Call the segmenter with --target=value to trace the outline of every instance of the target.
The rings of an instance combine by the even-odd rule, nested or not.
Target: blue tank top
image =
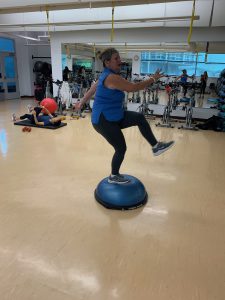
[[[182,76],[181,74],[181,81],[182,83],[186,83],[188,78],[188,75],[183,74]]]
[[[102,112],[106,120],[111,121],[118,121],[122,119],[124,115],[124,111],[123,104],[125,95],[122,91],[115,89],[110,89],[104,86],[104,82],[108,75],[113,74],[117,74],[111,70],[107,68],[105,68],[99,78],[97,87],[93,106],[92,111],[92,123],[94,124],[98,124],[100,115]]]

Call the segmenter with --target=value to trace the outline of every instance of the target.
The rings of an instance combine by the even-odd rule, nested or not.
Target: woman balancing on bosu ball
[[[98,80],[89,90],[80,101],[75,105],[75,109],[79,110],[95,94],[94,104],[92,111],[92,123],[95,130],[99,133],[112,145],[115,150],[112,160],[111,167],[111,174],[107,182],[111,183],[124,184],[129,182],[129,179],[118,173],[126,151],[126,144],[122,130],[122,129],[134,126],[138,126],[140,131],[143,136],[152,147],[152,151],[155,156],[159,155],[170,148],[174,143],[174,141],[166,142],[158,142],[153,133],[148,123],[143,114],[131,111],[125,111],[123,107],[124,95],[125,97],[124,91],[129,92],[134,92],[145,88],[159,79],[164,76],[158,69],[155,74],[148,79],[137,83],[132,83],[124,79],[120,75],[121,61],[120,56],[117,50],[113,48],[108,48],[99,56],[103,63],[104,69]]]

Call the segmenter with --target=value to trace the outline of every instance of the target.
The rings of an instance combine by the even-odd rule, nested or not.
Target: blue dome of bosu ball
[[[108,183],[108,177],[104,178],[98,185],[95,191],[95,197],[98,202],[107,208],[112,209],[124,210],[133,209],[140,207],[147,202],[148,196],[144,186],[140,180],[130,175],[123,175],[131,181],[125,184]]]

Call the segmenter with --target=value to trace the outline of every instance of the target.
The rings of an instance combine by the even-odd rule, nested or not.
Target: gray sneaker
[[[118,174],[118,175],[111,176],[111,175],[109,176],[108,181],[110,183],[121,184],[125,184],[130,182],[130,180],[126,178],[122,175]]]
[[[17,121],[16,114],[14,112],[12,115],[12,121],[15,122]]]
[[[173,141],[169,141],[171,142],[158,142],[157,146],[152,148],[152,149],[154,156],[157,156],[161,154],[166,151],[173,146],[175,142]]]

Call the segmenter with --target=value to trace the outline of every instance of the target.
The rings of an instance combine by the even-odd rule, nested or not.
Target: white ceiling
[[[11,0],[1,0],[0,19],[0,29],[2,32],[7,31],[23,30],[24,28],[28,31],[35,31],[46,30],[48,23],[52,24],[51,30],[58,31],[64,31],[68,29],[73,30],[110,28],[112,19],[112,0],[108,1],[104,0],[89,1],[85,0],[75,1],[66,1],[67,10],[50,10],[57,8],[59,4],[65,5],[64,1],[56,0],[41,1],[39,0],[17,0],[16,2]],[[144,4],[140,5],[140,3],[145,2],[151,3],[153,1],[123,1],[119,0],[118,4],[135,3],[135,5],[119,6],[115,6],[114,14],[115,28],[122,28],[149,27],[155,26],[160,27],[190,27],[190,18],[192,14],[193,1],[177,1],[175,2],[155,0],[154,2],[162,2],[153,4]],[[195,15],[200,19],[194,21],[194,27],[209,27],[213,0],[197,0],[196,1]],[[215,1],[212,19],[212,26],[225,26],[225,20],[224,16],[225,8],[225,0],[214,0]],[[83,6],[89,4],[89,8],[85,8],[71,9],[77,5]],[[92,8],[95,3],[102,7],[97,8]],[[49,19],[47,19],[46,10],[49,9]],[[34,12],[26,12],[26,10],[32,8]],[[184,18],[184,20],[179,20],[179,18]],[[17,13],[19,10],[24,12]],[[6,11],[11,13],[5,14]],[[54,4],[56,6],[49,6]]]
[[[95,0],[90,1],[84,0],[76,0],[78,1],[67,0],[63,1],[59,0],[50,0],[46,1],[34,0],[0,0],[1,4],[0,13],[0,32],[5,33],[18,33],[34,37],[43,32],[54,31],[52,32],[65,31],[112,29],[112,0]],[[189,28],[191,23],[190,19],[192,14],[193,1],[167,0],[133,1],[135,0],[115,0],[114,19],[114,29],[125,28],[145,28],[151,30],[154,28],[181,28]],[[225,0],[196,0],[195,17],[198,19],[193,22],[193,28],[203,28],[207,31],[209,27],[218,28],[225,28],[225,20],[224,16],[225,10]],[[46,9],[49,11],[49,18],[47,18]],[[221,37],[221,42],[225,42],[225,39]],[[162,43],[165,41],[162,34]],[[177,43],[181,42],[177,39]]]
[[[1,6],[0,13],[8,13],[7,10],[13,12],[18,12],[33,11],[39,11],[41,7],[43,11],[47,5],[50,10],[56,10],[82,8],[92,8],[111,7],[113,1],[115,6],[127,6],[145,4],[163,3],[168,2],[178,2],[191,1],[189,0],[175,0],[171,1],[163,0],[138,0],[140,1],[132,0],[69,0],[65,1],[57,0],[48,0],[44,1],[34,0],[17,0],[16,2],[13,0],[1,0]]]

